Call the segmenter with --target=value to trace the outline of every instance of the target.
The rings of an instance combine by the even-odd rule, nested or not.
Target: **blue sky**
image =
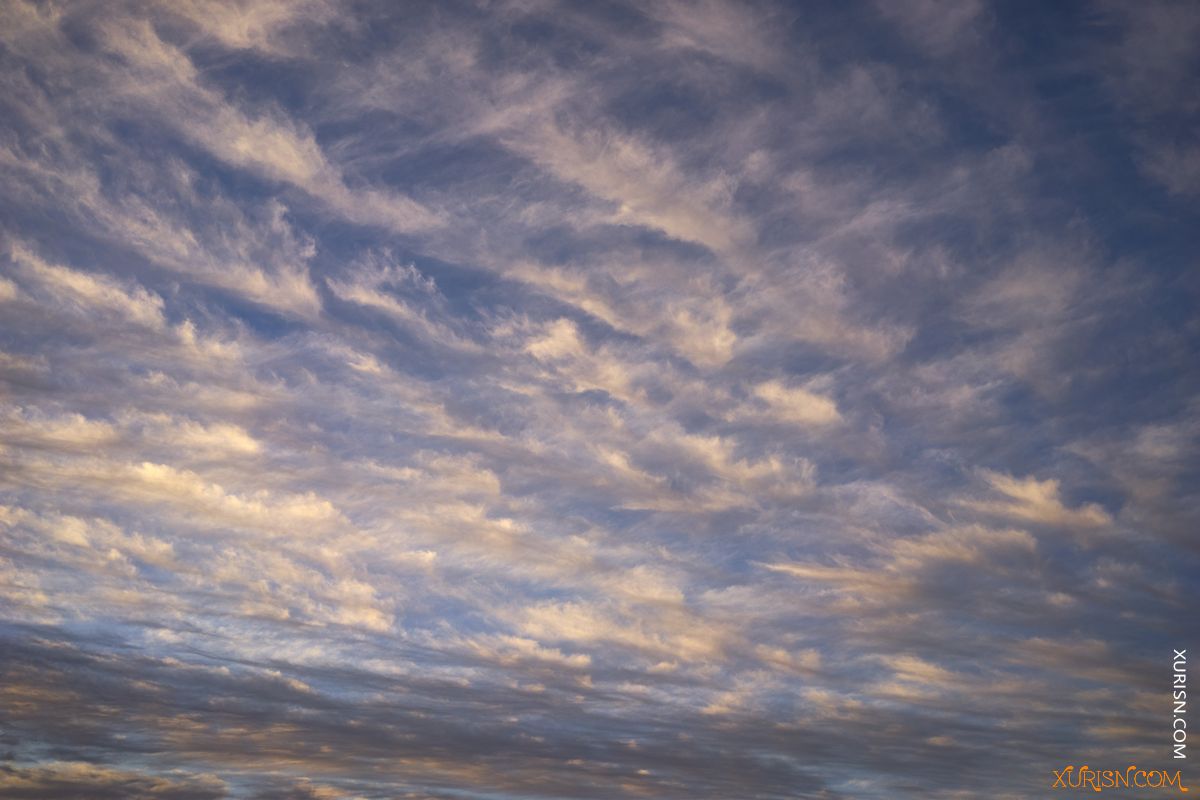
[[[1190,3],[774,2],[352,2],[300,0],[61,3],[2,0],[0,25],[0,793],[16,798],[316,799],[383,798],[1024,798],[1046,790],[1063,765],[1169,767],[1171,649],[1197,645],[1200,219],[1200,6]]]

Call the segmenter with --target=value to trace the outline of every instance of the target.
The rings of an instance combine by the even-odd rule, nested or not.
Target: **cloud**
[[[1125,122],[1131,129],[1139,147],[1134,159],[1145,175],[1176,195],[1186,198],[1200,190],[1197,171],[1200,152],[1183,132],[1194,123],[1200,108],[1185,88],[1199,52],[1195,36],[1200,27],[1200,14],[1187,5],[1153,1],[1133,8],[1116,3],[1103,4],[1098,13],[1099,21],[1112,33],[1101,53],[1103,74],[1117,103],[1132,112]]]
[[[689,178],[672,161],[670,155],[656,152],[649,146],[628,135],[613,132],[564,130],[553,123],[547,122],[534,127],[529,138],[514,139],[511,144],[561,179],[575,183],[615,206],[611,219],[617,223],[635,224],[657,229],[674,238],[700,244],[716,252],[727,252],[749,238],[750,226],[733,212],[730,206],[735,184],[729,177],[718,175],[706,178]]]
[[[739,338],[733,329],[735,307],[721,298],[713,279],[697,273],[696,268],[667,263],[632,267],[628,265],[601,265],[587,270],[572,270],[521,263],[505,268],[505,275],[517,278],[531,288],[569,304],[617,330],[666,346],[698,367],[717,368],[729,362],[738,349]],[[679,292],[679,280],[687,281],[691,291],[686,294]]]
[[[907,2],[800,8],[777,2],[620,3],[137,2],[96,5],[0,3],[0,703],[0,795],[30,796],[294,798],[959,797],[971,786],[1012,798],[1043,792],[1046,753],[1152,761],[1160,729],[1155,655],[1179,644],[1195,588],[1196,285],[1187,212],[1193,23],[1179,4],[1028,9],[1017,16],[988,3]]]
[[[627,647],[659,657],[675,655],[688,659],[701,659],[715,657],[722,647],[721,640],[729,635],[697,619],[686,617],[667,618],[652,622],[646,618],[636,619],[617,615],[579,603],[539,605],[526,610],[520,629],[531,636],[552,641],[569,641],[583,643],[609,643]]]
[[[328,279],[327,285],[334,295],[344,301],[380,311],[423,338],[442,346],[471,351],[478,349],[475,343],[455,331],[446,322],[430,319],[427,311],[393,293],[397,287],[413,286],[420,302],[429,305],[437,290],[433,279],[425,278],[412,264],[405,267],[387,263],[387,256],[372,255],[354,271],[354,277],[347,281]]]
[[[770,414],[785,422],[820,425],[838,421],[840,417],[836,404],[828,398],[803,388],[790,387],[778,381],[767,381],[753,387],[754,395],[765,403]]]
[[[185,52],[160,38],[149,21],[128,26],[100,28],[106,50],[120,59],[126,71],[117,74],[114,88],[123,99],[160,116],[164,122],[177,128],[181,134],[233,166],[247,168],[269,179],[290,183],[320,199],[330,208],[357,221],[381,225],[400,232],[440,224],[438,216],[411,199],[398,194],[367,187],[352,193],[339,169],[328,161],[311,132],[279,113],[248,115],[222,98],[218,92],[203,85],[196,68]]]
[[[782,15],[765,12],[760,8],[741,7],[717,0],[713,0],[696,5],[670,2],[652,5],[647,12],[664,24],[659,38],[664,47],[694,49],[734,63],[769,71],[780,68],[784,50],[777,39],[776,25]]]
[[[264,489],[237,495],[191,471],[153,462],[128,463],[108,462],[93,458],[79,458],[66,463],[30,457],[23,464],[24,480],[35,486],[61,486],[67,483],[102,488],[135,503],[145,503],[172,508],[201,524],[245,526],[251,529],[279,534],[328,529],[341,523],[343,518],[329,501],[311,492],[300,494],[274,493]],[[69,430],[50,437],[51,442],[63,442],[79,452],[90,443]]]
[[[150,800],[160,798],[171,800],[215,800],[226,796],[226,785],[214,776],[151,775],[114,769],[78,762],[57,762],[49,764],[31,767],[0,766],[0,786],[7,796],[15,798],[64,798],[85,796],[99,800],[106,798],[128,798],[132,800]]]
[[[905,0],[897,3],[880,2],[876,4],[879,13],[895,23],[908,39],[924,51],[935,56],[945,55],[979,41],[978,27],[985,12],[985,4],[976,0],[960,3],[950,3],[939,0]]]
[[[988,485],[996,492],[1004,496],[1006,500],[966,500],[960,501],[964,506],[984,513],[1029,521],[1039,524],[1072,528],[1096,528],[1111,524],[1113,518],[1097,503],[1085,503],[1074,509],[1068,508],[1060,498],[1059,480],[1049,479],[1040,481],[1032,477],[1023,479],[985,470],[980,474]]]
[[[23,270],[38,287],[46,292],[51,303],[85,316],[96,313],[112,315],[148,329],[161,329],[166,327],[162,298],[147,291],[140,286],[122,287],[117,281],[106,275],[94,275],[45,262],[19,243],[11,247],[9,255]]]
[[[184,18],[196,26],[207,37],[211,37],[227,48],[260,50],[275,56],[293,57],[297,54],[286,43],[278,41],[291,27],[326,24],[335,18],[338,5],[322,0],[305,0],[299,3],[285,2],[244,2],[240,0],[215,4],[194,0],[184,2],[171,4],[167,10]]]

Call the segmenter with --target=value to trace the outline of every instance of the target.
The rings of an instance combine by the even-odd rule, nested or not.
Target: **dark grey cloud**
[[[226,796],[223,784],[212,776],[197,777],[174,774],[163,776],[116,770],[85,763],[52,763],[45,765],[25,768],[0,765],[0,786],[7,797],[40,800],[87,797],[102,800],[215,800]]]

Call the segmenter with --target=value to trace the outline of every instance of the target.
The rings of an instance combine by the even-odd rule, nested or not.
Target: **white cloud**
[[[1067,507],[1060,498],[1060,482],[1055,479],[1038,480],[1032,476],[1023,479],[983,469],[981,476],[992,489],[1006,498],[1002,500],[978,499],[963,499],[959,501],[961,505],[983,513],[1029,521],[1040,524],[1073,528],[1094,528],[1112,524],[1112,517],[1097,503],[1085,503],[1074,509]]]

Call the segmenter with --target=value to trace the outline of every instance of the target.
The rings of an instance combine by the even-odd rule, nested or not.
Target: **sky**
[[[1170,743],[1172,649],[1200,648],[1200,458],[1200,3],[882,0],[878,2],[207,0],[0,3],[0,796],[108,800],[409,800],[999,798],[1042,796],[1063,766],[1178,768]]]

